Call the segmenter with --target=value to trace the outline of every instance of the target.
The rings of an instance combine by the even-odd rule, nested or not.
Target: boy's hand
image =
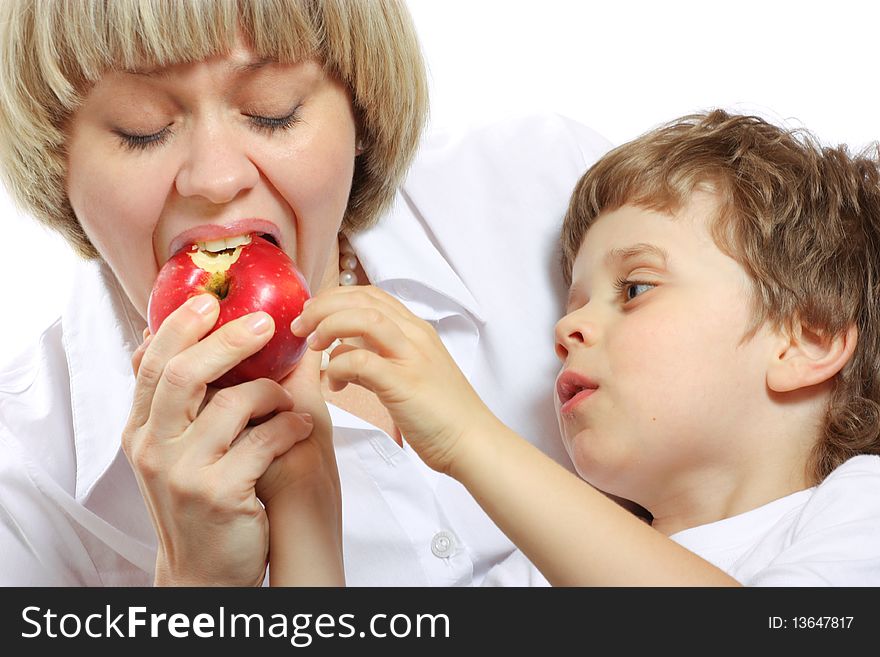
[[[219,314],[219,304],[207,294],[189,301],[167,317],[155,335],[147,337],[131,358],[136,380],[132,409],[122,437],[123,449],[132,466],[157,534],[156,584],[175,585],[260,585],[264,579],[268,549],[268,518],[255,493],[255,484],[274,460],[312,432],[312,420],[293,412],[294,400],[279,383],[264,378],[221,390],[210,389],[207,384],[264,346],[274,333],[271,317],[257,312],[228,323],[207,337]]]
[[[310,348],[319,351],[328,347],[337,338],[347,340],[332,352],[327,373],[331,390],[340,391],[349,383],[356,383],[374,392],[390,413],[402,435],[428,465],[438,471],[447,472],[466,443],[465,434],[479,436],[481,429],[499,423],[476,393],[445,348],[435,330],[426,322],[414,316],[405,306],[383,291],[371,286],[342,286],[319,294],[307,303],[302,314],[291,326],[297,336],[310,336]]]

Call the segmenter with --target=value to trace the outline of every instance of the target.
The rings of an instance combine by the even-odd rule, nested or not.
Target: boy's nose
[[[596,328],[592,323],[577,317],[577,312],[567,315],[557,322],[555,329],[555,349],[558,359],[564,361],[572,349],[578,346],[591,346],[595,344],[596,334]]]
[[[203,126],[195,129],[190,138],[188,154],[176,177],[175,184],[177,191],[183,197],[201,197],[215,204],[227,203],[237,197],[242,191],[253,188],[259,180],[260,172],[232,131],[224,130],[222,125],[215,124],[211,126]]]

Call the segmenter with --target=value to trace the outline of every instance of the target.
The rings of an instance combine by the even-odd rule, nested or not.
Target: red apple
[[[290,258],[279,248],[257,234],[227,241],[215,252],[200,248],[195,244],[183,249],[171,257],[161,269],[152,290],[148,306],[148,326],[154,335],[166,317],[191,297],[208,292],[218,298],[220,306],[219,317],[211,332],[215,331],[226,323],[243,315],[262,310],[274,318],[275,334],[261,350],[243,361],[211,384],[217,387],[226,387],[264,377],[279,380],[291,372],[306,350],[305,339],[294,336],[288,325],[301,313],[303,305],[310,296],[307,283]]]

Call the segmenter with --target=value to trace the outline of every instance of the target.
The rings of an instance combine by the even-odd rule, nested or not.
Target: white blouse
[[[484,400],[506,423],[561,463],[568,464],[559,439],[552,398],[556,365],[552,329],[562,310],[564,295],[557,245],[562,218],[576,180],[610,145],[584,126],[557,115],[526,117],[427,138],[391,211],[374,227],[350,239],[371,282],[387,290],[436,327],[444,343]],[[0,369],[0,585],[151,585],[157,540],[133,473],[119,445],[135,386],[129,363],[144,324],[105,265],[82,262],[67,307],[30,348]],[[513,547],[459,483],[426,467],[406,444],[401,448],[383,431],[341,409],[330,406],[343,493],[344,555],[349,585],[437,586],[494,583],[527,585],[547,583],[515,555]]]

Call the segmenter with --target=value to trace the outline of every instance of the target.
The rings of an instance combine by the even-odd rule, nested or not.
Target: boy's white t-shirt
[[[880,456],[860,455],[850,459],[836,469],[817,486],[797,492],[750,511],[726,519],[684,530],[669,537],[717,566],[746,586],[880,586]]]

